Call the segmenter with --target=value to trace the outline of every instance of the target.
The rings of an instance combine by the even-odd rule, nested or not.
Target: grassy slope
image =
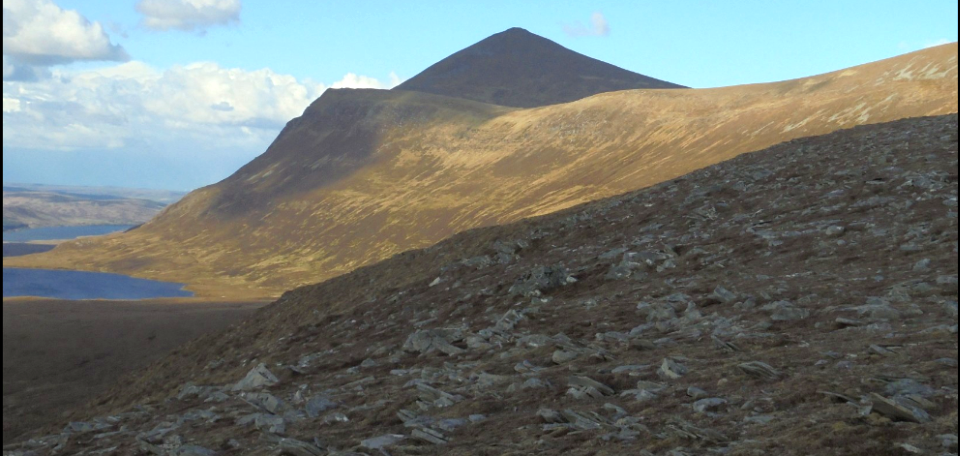
[[[320,428],[324,445],[350,450],[362,439],[387,434],[410,434],[396,414],[400,409],[439,419],[485,414],[488,420],[447,433],[449,446],[422,445],[412,439],[392,454],[445,455],[558,455],[637,454],[642,448],[661,455],[678,448],[689,454],[776,455],[843,454],[900,455],[903,442],[940,455],[940,435],[956,433],[956,364],[957,116],[898,121],[785,143],[647,189],[513,224],[474,230],[316,285],[295,290],[230,330],[201,338],[126,380],[70,419],[114,415],[138,403],[157,407],[144,419],[128,419],[117,437],[80,436],[75,452],[121,446],[120,452],[136,450],[138,435],[185,414],[212,409],[202,396],[174,400],[185,384],[224,386],[243,378],[255,363],[265,363],[282,381],[268,392],[286,401],[296,395],[332,398],[350,422],[324,423],[322,418],[288,422],[287,437],[311,442]],[[894,423],[878,415],[861,416],[857,408],[822,395],[823,390],[855,398],[884,392],[903,378],[929,387],[931,424]],[[255,429],[224,418],[214,425],[183,426],[178,431],[186,442],[211,448],[236,438],[248,454],[270,454],[271,441]],[[636,442],[604,439],[629,420],[592,431],[558,432],[544,428],[538,410],[571,410],[610,424],[614,419],[607,403],[638,419]],[[474,345],[458,356],[406,353],[400,348],[412,333],[437,328],[458,328],[489,345]],[[566,393],[570,375],[594,378],[619,392],[639,387],[637,381],[664,383],[665,390],[644,401],[616,394],[601,400],[576,400]],[[540,266],[564,264],[578,280],[575,284],[546,291],[546,299],[524,299],[509,291]],[[463,397],[463,402],[448,408],[430,408],[414,385],[421,382]],[[730,403],[714,413],[695,413],[687,388],[700,387]],[[625,246],[652,264],[631,266],[631,277],[609,278],[623,257],[606,253]],[[740,363],[766,362],[784,374],[775,379],[751,379],[736,368]],[[691,368],[682,379],[660,379],[655,370],[668,357]],[[460,263],[479,255],[494,255],[520,240],[524,246],[500,264]],[[779,320],[764,306],[777,301],[810,312],[805,318]],[[251,414],[250,404],[237,397],[213,408],[221,417]],[[876,300],[888,302],[895,316],[858,313],[859,305]],[[683,422],[724,438],[699,440],[674,430]],[[557,350],[586,350],[579,359],[557,366],[552,355]],[[544,381],[545,387],[511,392],[507,388],[534,378]],[[837,317],[862,319],[862,328],[837,326]],[[512,315],[523,315],[517,324],[487,330]],[[730,302],[713,291],[720,284],[735,295]],[[638,375],[613,372],[619,366],[638,366]],[[678,319],[649,312],[669,307]],[[737,346],[715,345],[711,335]],[[826,227],[846,227],[838,237]]]
[[[278,293],[294,286],[321,281],[407,250],[430,245],[455,233],[475,227],[506,223],[656,184],[743,154],[789,140],[864,124],[957,111],[957,44],[952,44],[830,74],[777,83],[704,90],[639,90],[604,94],[568,104],[528,110],[510,110],[436,96],[368,91],[338,92],[335,99],[319,100],[302,118],[294,120],[266,154],[224,183],[197,191],[136,232],[64,245],[49,254],[5,261],[5,265],[117,271],[152,278],[190,283],[193,290],[209,295]]]

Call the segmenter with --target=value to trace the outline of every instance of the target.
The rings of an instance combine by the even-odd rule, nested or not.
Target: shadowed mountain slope
[[[489,456],[706,455],[755,456],[946,454],[957,451],[957,115],[866,126],[784,143],[649,188],[518,223],[464,232],[430,248],[409,252],[317,285],[297,289],[230,330],[194,341],[70,416],[75,424],[45,429],[49,437],[5,447],[5,456],[69,454],[171,454],[300,455]]]
[[[399,91],[333,91],[326,94],[284,130],[266,154],[224,182],[193,193],[135,232],[65,244],[47,254],[4,260],[5,265],[121,272],[154,279],[188,283],[191,290],[208,295],[280,293],[293,287],[337,276],[413,248],[426,247],[463,230],[515,221],[653,185],[732,158],[796,138],[815,135],[864,124],[957,112],[957,47],[956,43],[825,75],[776,83],[713,89],[635,90],[603,94],[571,103],[527,110],[511,109],[434,95]]]
[[[506,106],[528,108],[570,102],[601,93],[634,89],[657,89],[680,88],[684,87],[631,72],[569,50],[556,43],[522,29],[514,28],[486,39],[452,55],[398,86],[394,90],[423,92]]]

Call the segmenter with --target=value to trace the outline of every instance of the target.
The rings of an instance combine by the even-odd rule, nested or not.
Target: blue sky
[[[643,74],[694,87],[710,87],[788,79],[827,72],[957,40],[957,4],[956,0],[730,1],[687,0],[571,1],[434,0],[341,2],[296,0],[4,0],[4,181],[188,189],[215,182],[263,151],[285,122],[328,87],[390,87],[452,53],[497,32],[518,25],[579,52]],[[35,42],[54,17],[66,15],[76,10],[76,37],[71,43]]]

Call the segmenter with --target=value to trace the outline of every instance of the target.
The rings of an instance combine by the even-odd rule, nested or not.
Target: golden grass
[[[833,73],[785,82],[699,90],[638,90],[603,94],[568,104],[519,110],[412,92],[331,91],[288,126],[268,152],[221,184],[198,190],[135,232],[67,243],[46,254],[4,260],[4,266],[62,268],[113,272],[184,283],[201,296],[270,296],[300,285],[319,282],[410,249],[425,247],[464,230],[515,221],[653,185],[777,143],[860,125],[957,112],[957,47],[956,43]]]

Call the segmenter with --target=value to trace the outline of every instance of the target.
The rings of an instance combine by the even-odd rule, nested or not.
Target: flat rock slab
[[[372,450],[378,450],[387,448],[395,445],[405,440],[407,436],[399,435],[386,435],[361,441],[361,447]]]
[[[931,421],[930,416],[922,410],[912,407],[908,407],[898,404],[896,401],[888,399],[875,393],[871,394],[874,411],[895,421],[901,421],[921,424]]]
[[[260,364],[249,372],[245,378],[232,387],[232,391],[255,391],[274,386],[280,383],[279,379],[271,372],[267,368],[264,364]]]

